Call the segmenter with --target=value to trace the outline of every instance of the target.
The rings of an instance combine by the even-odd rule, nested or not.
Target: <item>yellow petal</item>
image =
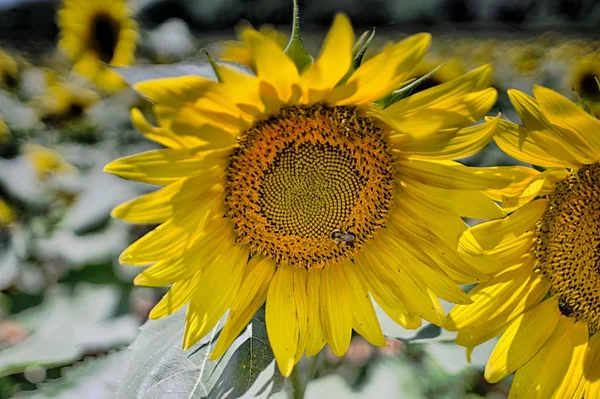
[[[393,114],[401,114],[407,112],[413,112],[419,109],[432,107],[450,102],[455,102],[458,97],[474,92],[482,91],[488,87],[491,81],[492,73],[492,67],[488,64],[471,71],[453,80],[423,91],[414,94],[388,107]]]
[[[459,216],[477,218],[499,218],[505,216],[504,211],[490,198],[478,191],[472,190],[452,190],[435,187],[421,183],[408,177],[403,177],[401,184],[403,189],[417,200],[426,201],[435,209],[442,209],[456,213]]]
[[[238,335],[248,324],[256,313],[265,302],[267,297],[267,293],[276,269],[275,263],[271,259],[254,256],[250,262],[256,263],[248,276],[246,276],[231,306],[226,324],[220,334],[216,345],[211,355],[211,359],[215,359],[221,357]],[[261,260],[254,260],[259,257]]]
[[[584,372],[584,366],[586,357],[588,350],[588,329],[585,322],[575,323],[573,335],[576,342],[568,369],[565,376],[556,392],[555,397],[560,398],[583,398],[587,382]]]
[[[419,285],[426,286],[442,299],[455,303],[469,304],[471,301],[467,294],[462,291],[458,285],[442,272],[434,270],[428,266],[430,259],[426,254],[419,251],[416,247],[402,239],[403,237],[397,233],[401,231],[391,224],[385,232],[380,232],[378,238],[388,245],[394,255],[387,255],[397,257],[398,262],[408,265],[402,269]]]
[[[133,86],[134,89],[155,103],[165,103],[174,108],[179,107],[187,102],[191,102],[201,97],[205,90],[218,83],[214,81],[200,76],[187,75],[185,76],[148,80],[137,83]]]
[[[442,188],[468,190],[484,190],[492,188],[502,188],[510,185],[511,180],[505,176],[505,171],[510,171],[510,167],[490,167],[486,168],[468,167],[457,162],[451,161],[439,161],[408,158],[398,159],[398,167],[400,175],[405,175],[424,184]]]
[[[592,163],[594,158],[590,152],[579,143],[571,139],[563,134],[550,123],[544,114],[536,100],[524,93],[512,89],[508,91],[509,97],[516,111],[534,139],[547,153],[573,164],[581,164]]]
[[[255,62],[257,76],[274,87],[280,100],[285,103],[292,97],[292,85],[298,84],[299,80],[298,70],[293,62],[272,39],[265,35],[255,31],[248,30],[243,33],[251,48]]]
[[[328,97],[329,102],[334,102],[338,105],[351,105],[370,103],[383,97],[399,87],[401,83],[407,80],[411,72],[423,57],[431,41],[431,34],[421,33],[409,37],[394,45],[390,45],[380,53],[362,64],[352,75],[346,84],[348,86],[356,85],[356,90],[350,97],[336,100],[339,93],[344,92],[344,86],[334,90]]]
[[[449,312],[445,328],[451,331],[457,331],[464,328],[475,327],[497,320],[509,321],[539,303],[547,292],[550,284],[532,271],[532,261],[517,265],[483,283],[479,284],[468,293],[474,304],[466,305],[457,305]]]
[[[455,340],[456,344],[466,347],[468,350],[468,357],[470,357],[470,352],[477,346],[503,333],[507,328],[509,324],[500,321],[496,323],[487,323],[477,327],[472,327],[461,329],[458,333]]]
[[[360,276],[355,270],[356,265],[351,262],[345,262],[342,267],[347,280],[350,294],[352,314],[353,319],[352,323],[353,329],[372,344],[378,346],[386,346],[387,344],[382,332],[380,324],[374,309],[368,292]]]
[[[184,337],[183,348],[188,349],[209,332],[215,325],[231,305],[239,290],[248,260],[249,249],[244,245],[238,245],[231,250],[222,262],[214,262],[203,270],[200,287],[197,287],[191,299],[186,315],[186,323]],[[211,289],[201,289],[202,285]]]
[[[561,316],[553,333],[545,344],[532,359],[516,372],[508,398],[524,398],[541,399],[550,398],[554,395],[564,379],[573,377],[567,374],[571,360],[576,352],[576,348],[587,343],[587,328],[583,329],[576,325],[573,319]]]
[[[132,123],[137,130],[149,139],[168,147],[178,149],[196,147],[204,143],[199,138],[193,137],[180,137],[164,127],[157,127],[150,124],[138,108],[132,108],[131,113],[131,117]]]
[[[578,163],[573,164],[568,161],[561,158],[559,153],[553,154],[550,148],[534,140],[534,137],[527,128],[520,126],[508,121],[500,120],[498,126],[494,139],[497,145],[505,152],[509,155],[523,162],[548,167],[572,167],[578,165]]]
[[[454,128],[460,128],[475,122],[487,114],[497,100],[497,93],[495,89],[490,88],[482,91],[468,94],[446,103],[439,103],[434,106],[400,114],[394,114],[387,108],[379,112],[373,111],[396,132],[421,139],[435,137],[440,130]],[[398,136],[391,136],[390,140],[393,144]],[[401,148],[401,142],[397,147]],[[491,133],[489,136],[491,141]]]
[[[386,277],[384,273],[379,272],[379,268],[374,268],[369,260],[362,254],[354,259],[356,266],[355,270],[359,272],[368,289],[372,294],[377,303],[378,303],[389,317],[402,326],[406,328],[418,328],[421,324],[421,317],[410,311],[407,306],[404,298],[402,298],[403,293],[397,291],[392,285],[387,282]]]
[[[584,399],[596,399],[600,397],[600,334],[596,333],[589,339],[588,351],[585,362],[584,375],[588,382],[586,383]]]
[[[149,319],[158,319],[174,313],[183,307],[187,303],[189,302],[196,289],[201,277],[201,273],[195,273],[192,277],[175,283],[157,304],[153,308],[149,315]]]
[[[293,279],[294,283],[293,289],[296,312],[298,323],[298,342],[294,359],[294,364],[297,364],[300,360],[306,348],[308,337],[308,313],[307,282],[308,274],[306,269],[294,267],[293,270],[294,275]]]
[[[350,306],[351,300],[348,283],[342,269],[341,265],[337,264],[325,268],[321,277],[320,292],[320,315],[323,333],[330,348],[335,356],[343,356],[346,352],[349,346],[352,333],[352,310]]]
[[[211,222],[201,234],[190,234],[189,238],[185,240],[185,249],[175,256],[161,260],[143,271],[135,277],[134,281],[136,285],[159,287],[172,284],[177,281],[188,278],[197,271],[212,267],[213,263],[223,263],[226,254],[233,250],[235,238],[232,223],[225,218],[220,218]]]
[[[485,379],[491,383],[496,383],[508,375],[514,372],[530,360],[546,342],[556,327],[560,314],[557,297],[552,297],[531,310],[516,318],[510,325],[496,345],[487,363],[485,371]]]
[[[600,131],[600,121],[589,114],[580,106],[574,103],[558,93],[550,89],[535,85],[533,89],[533,93],[536,99],[545,115],[552,124],[566,130],[564,138],[568,137],[585,146],[594,156],[594,163],[600,159],[600,137],[598,137],[598,131]]]
[[[402,299],[410,311],[417,314],[426,320],[436,325],[443,325],[445,321],[445,317],[444,312],[437,298],[432,298],[427,290],[427,287],[423,286],[409,273],[408,268],[415,267],[406,259],[400,258],[396,259],[391,255],[399,247],[390,247],[391,241],[383,241],[384,234],[380,233],[380,235],[371,245],[372,251],[364,251],[369,264],[371,265],[369,272],[382,276],[381,280],[395,291],[398,297],[402,292]]]
[[[511,212],[528,203],[538,197],[543,195],[550,194],[554,189],[556,183],[567,178],[569,173],[566,169],[558,168],[550,168],[541,173],[537,173],[531,177],[523,179],[521,183],[514,184],[502,189],[486,190],[484,194],[493,199],[502,203],[503,209],[507,212]]]
[[[277,270],[269,288],[266,305],[266,314],[265,314],[267,330],[269,339],[276,361],[283,376],[289,376],[295,363],[295,357],[298,344],[299,330],[294,291],[294,268],[287,265],[281,265]]]
[[[312,91],[323,92],[332,89],[348,71],[352,62],[352,50],[354,39],[354,35],[352,27],[347,17],[342,14],[338,14],[335,18],[332,26],[325,40],[319,57],[301,76],[301,84],[304,94],[304,101],[312,103],[320,99],[311,94]]]
[[[416,158],[422,157],[426,159],[449,160],[465,157],[476,153],[484,148],[491,140],[497,128],[500,116],[489,119],[485,123],[457,130],[452,129],[445,133],[442,131],[438,131],[434,134],[415,137],[408,135],[403,136],[395,147],[408,156]]]
[[[475,241],[479,246],[485,250],[492,250],[503,241],[505,244],[508,239],[517,239],[523,234],[534,229],[538,221],[545,212],[548,206],[548,200],[543,199],[532,202],[524,206],[505,218],[482,223],[470,228],[461,236],[460,241],[463,245],[468,246],[470,241]]]
[[[308,269],[307,289],[308,333],[306,351],[307,358],[316,355],[325,346],[325,340],[321,326],[320,307],[320,303],[321,299],[320,292],[321,277],[323,273],[323,269]]]

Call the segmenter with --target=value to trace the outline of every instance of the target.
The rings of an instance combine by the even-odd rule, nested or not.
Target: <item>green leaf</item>
[[[132,359],[115,397],[125,399],[142,398],[146,399],[163,398],[167,392],[174,398],[236,398],[242,395],[266,397],[283,389],[283,377],[277,372],[272,352],[269,345],[262,312],[257,314],[246,329],[234,342],[223,356],[215,361],[208,359],[222,325],[222,320],[213,331],[187,351],[181,349],[185,319],[185,308],[172,315],[158,320],[148,321],[141,329],[139,336],[131,346]]]
[[[53,290],[49,290],[43,304],[16,315],[12,319],[33,330],[32,334],[21,342],[0,351],[0,377],[20,372],[31,366],[53,367],[72,363],[87,353],[105,351],[132,341],[136,334],[138,323],[135,316],[129,315],[112,318],[120,297],[119,289],[114,286],[96,286],[80,282],[75,288],[74,296],[69,295],[67,287],[59,286]]]
[[[294,62],[297,68],[300,72],[313,63],[313,59],[309,53],[308,53],[303,44],[300,36],[299,15],[299,8],[296,0],[293,0],[293,22],[291,36],[289,41],[284,51]]]
[[[413,81],[401,88],[396,90],[386,97],[378,102],[383,108],[387,108],[389,106],[402,99],[410,96],[415,89],[443,66],[445,64],[441,64],[436,68],[420,78]]]
[[[108,355],[94,358],[78,363],[67,369],[63,369],[64,376],[58,379],[49,381],[38,385],[38,390],[18,394],[16,398],[38,399],[65,398],[86,398],[93,392],[94,398],[113,398],[117,387],[116,381],[120,379],[127,365],[128,357],[129,353],[121,351],[122,352],[114,352]]]
[[[375,28],[373,28],[369,36],[369,31],[364,32],[359,39],[355,45],[353,49],[353,58],[352,71],[356,70],[361,65],[363,58],[371,43],[375,36]]]

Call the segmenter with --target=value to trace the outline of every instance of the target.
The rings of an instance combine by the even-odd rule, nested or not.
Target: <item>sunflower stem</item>
[[[290,377],[293,389],[293,399],[304,399],[305,395],[306,388],[307,382],[303,377],[301,372],[301,368],[297,365],[293,370]]]

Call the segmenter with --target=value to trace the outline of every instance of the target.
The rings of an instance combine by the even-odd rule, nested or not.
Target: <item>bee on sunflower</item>
[[[547,167],[545,171],[524,182],[520,192],[504,198],[515,211],[503,219],[486,222],[470,228],[460,239],[463,246],[476,247],[499,262],[501,267],[490,275],[490,279],[476,286],[469,294],[473,302],[470,306],[456,305],[449,314],[445,328],[459,332],[456,341],[470,350],[474,347],[502,333],[489,359],[485,371],[485,378],[492,384],[515,372],[509,398],[600,398],[600,278],[598,246],[600,242],[600,122],[578,105],[550,89],[536,86],[531,97],[517,90],[508,90],[509,97],[524,126],[501,120],[494,140],[502,150],[521,161]]]
[[[137,25],[131,16],[131,12],[125,0],[64,0],[62,7],[58,12],[58,23],[60,30],[60,37],[59,46],[62,50],[74,64],[74,71],[91,79],[99,88],[108,92],[114,92],[124,87],[125,83],[119,75],[108,68],[110,66],[128,66],[134,62],[136,43],[138,38]]]
[[[265,302],[267,334],[280,370],[286,377],[304,354],[314,356],[327,344],[338,357],[347,351],[353,329],[374,345],[387,345],[370,299],[376,300],[390,317],[406,328],[417,328],[424,319],[441,326],[446,319],[438,297],[458,304],[471,302],[456,283],[480,281],[489,261],[457,251],[458,238],[466,227],[460,216],[500,217],[505,213],[481,190],[510,188],[521,168],[469,168],[452,160],[477,152],[489,142],[499,121],[498,117],[476,126],[468,126],[483,117],[496,101],[496,90],[488,87],[492,67],[483,66],[446,83],[401,99],[399,90],[425,55],[431,35],[418,34],[387,46],[362,64],[351,24],[345,15],[337,15],[314,63],[295,33],[285,51],[268,35],[251,29],[244,34],[254,67],[251,73],[216,62],[217,82],[197,75],[138,82],[134,88],[154,102],[158,126],[151,125],[137,108],[132,111],[132,121],[143,134],[169,148],[121,158],[108,164],[104,170],[125,178],[162,186],[159,190],[114,208],[113,216],[129,222],[162,224],[121,253],[121,263],[148,267],[134,279],[137,285],[172,287],[150,314],[153,319],[172,314],[188,303],[183,347],[187,349],[212,330],[228,309],[228,317],[211,356],[219,358]]]

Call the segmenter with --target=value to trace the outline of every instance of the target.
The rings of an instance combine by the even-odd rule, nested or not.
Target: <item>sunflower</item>
[[[125,83],[116,73],[107,68],[107,66],[126,66],[134,63],[136,42],[138,38],[137,25],[130,15],[130,11],[125,0],[64,0],[63,7],[58,13],[58,22],[61,32],[59,46],[74,64],[74,70],[79,73],[93,80],[101,89],[111,92],[121,89]]]
[[[51,175],[62,172],[71,172],[75,170],[75,167],[70,164],[58,153],[50,149],[34,143],[28,143],[23,145],[22,152],[25,158],[30,161],[34,168],[40,181],[43,181]]]
[[[6,52],[0,49],[0,89],[14,90],[18,87],[19,83],[19,65],[14,57],[13,57]]]
[[[600,100],[600,52],[593,52],[577,60],[574,64],[568,76],[569,80],[569,86],[586,101],[596,102]]]
[[[489,262],[457,251],[458,237],[466,228],[460,216],[501,217],[504,211],[479,190],[511,186],[513,168],[469,168],[451,160],[479,151],[491,139],[499,118],[471,127],[466,127],[486,114],[496,99],[496,91],[488,86],[492,68],[484,66],[451,81],[400,100],[384,108],[379,101],[405,82],[423,57],[430,42],[429,34],[418,34],[392,44],[353,70],[353,30],[346,16],[337,15],[317,59],[303,69],[269,36],[251,29],[246,35],[255,75],[222,65],[217,66],[218,83],[195,75],[136,83],[134,88],[153,101],[159,126],[152,126],[137,109],[132,112],[133,122],[144,135],[170,148],[129,156],[109,163],[104,170],[122,177],[161,186],[159,190],[121,205],[113,210],[113,216],[134,223],[158,223],[162,224],[126,249],[119,258],[124,265],[150,266],[135,278],[136,285],[172,287],[149,315],[154,319],[173,313],[188,303],[183,346],[187,349],[208,333],[229,309],[228,317],[211,356],[220,357],[266,301],[266,324],[270,342],[281,372],[287,376],[304,353],[313,357],[326,343],[338,357],[347,351],[353,329],[374,345],[387,345],[369,298],[374,298],[389,316],[406,328],[417,328],[424,319],[440,326],[446,319],[437,297],[457,303],[470,302],[456,283],[479,281]]]
[[[502,150],[521,161],[547,167],[545,171],[523,181],[521,192],[505,197],[516,211],[505,218],[480,224],[469,229],[461,238],[461,243],[479,249],[496,260],[502,266],[490,275],[489,280],[477,286],[468,294],[474,303],[468,306],[456,305],[449,314],[446,329],[459,332],[456,341],[471,351],[474,346],[502,334],[487,363],[484,377],[492,384],[516,371],[509,397],[530,398],[598,398],[600,393],[600,278],[598,245],[600,236],[600,122],[577,105],[550,89],[537,86],[533,90],[534,98],[515,90],[509,90],[508,94],[525,127],[506,121],[500,121],[495,141]]]
[[[15,216],[13,211],[12,210],[6,202],[0,198],[0,227],[8,225],[13,221]]]
[[[7,125],[4,120],[2,115],[0,113],[0,143],[1,143],[8,139],[10,133]]]
[[[88,108],[99,100],[99,96],[94,91],[72,82],[63,81],[49,74],[49,81],[45,91],[42,95],[35,98],[32,102],[38,114],[43,121],[50,121],[56,123],[73,120],[81,117]]]

